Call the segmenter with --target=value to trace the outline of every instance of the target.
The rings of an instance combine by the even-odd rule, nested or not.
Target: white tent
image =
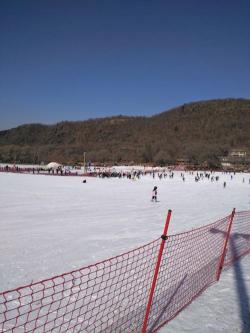
[[[50,162],[47,166],[47,168],[52,169],[56,169],[60,167],[62,167],[62,165],[56,162]]]

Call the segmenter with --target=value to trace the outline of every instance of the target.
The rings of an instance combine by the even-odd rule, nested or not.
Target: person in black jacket
[[[156,203],[157,199],[157,186],[154,186],[152,193],[152,197],[151,201],[155,201]]]

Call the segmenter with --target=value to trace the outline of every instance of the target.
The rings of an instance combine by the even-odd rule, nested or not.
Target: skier
[[[150,201],[155,201],[156,203],[157,199],[157,186],[154,186],[152,193],[152,200]]]

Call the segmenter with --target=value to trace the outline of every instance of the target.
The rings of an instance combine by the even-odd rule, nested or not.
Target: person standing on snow
[[[155,201],[156,203],[157,199],[157,186],[154,186],[152,193],[152,197],[151,201]]]

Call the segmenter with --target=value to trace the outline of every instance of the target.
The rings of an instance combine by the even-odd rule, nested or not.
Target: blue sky
[[[190,0],[163,1],[77,0],[1,0],[0,5],[0,129],[7,129],[21,124],[38,122],[49,124],[64,120],[78,120],[122,114],[150,116],[187,102],[217,98],[236,97],[250,98],[250,1],[212,0],[208,1]]]

